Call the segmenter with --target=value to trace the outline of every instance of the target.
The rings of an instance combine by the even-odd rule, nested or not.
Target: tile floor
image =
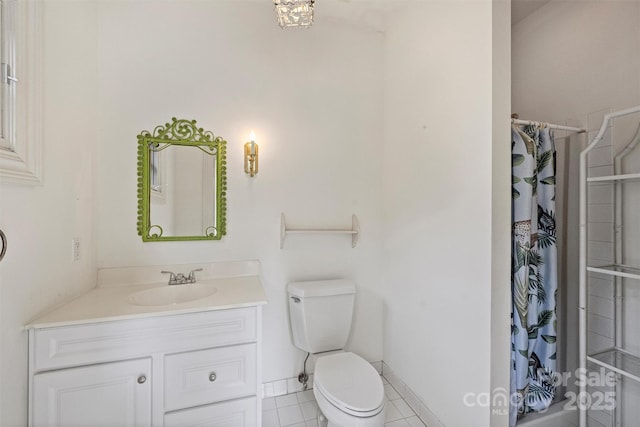
[[[317,427],[316,417],[318,407],[313,394],[313,389],[276,397],[264,398],[263,403],[263,420],[262,427]],[[418,418],[414,412],[387,380],[383,377],[386,400],[386,414],[385,427],[425,427],[424,423]]]

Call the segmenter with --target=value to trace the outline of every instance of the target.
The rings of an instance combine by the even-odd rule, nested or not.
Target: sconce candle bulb
[[[253,131],[250,133],[251,151],[251,155],[255,155],[255,149],[256,151],[255,145],[256,147],[255,140],[255,134]]]
[[[253,131],[250,134],[250,142],[244,143],[244,167],[245,173],[249,174],[251,178],[258,173],[258,144],[255,143],[255,135]]]

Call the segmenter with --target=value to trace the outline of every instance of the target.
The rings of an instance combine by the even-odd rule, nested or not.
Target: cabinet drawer
[[[257,379],[256,344],[249,344],[168,355],[165,358],[165,407],[168,411],[225,400],[252,395],[256,393]]]
[[[40,329],[33,331],[30,344],[33,348],[35,372],[37,371],[141,357],[154,353],[167,353],[256,341],[257,333],[256,308],[246,308],[174,315],[139,319]]]
[[[165,414],[164,421],[164,427],[201,427],[205,426],[226,427],[255,427],[257,424],[256,401],[256,397],[242,399],[199,407]]]

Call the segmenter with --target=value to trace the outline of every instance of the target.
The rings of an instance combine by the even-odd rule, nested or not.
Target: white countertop
[[[196,300],[159,306],[142,306],[131,304],[128,300],[129,296],[139,291],[157,287],[168,286],[167,282],[137,285],[114,286],[98,287],[59,307],[35,319],[25,326],[26,329],[41,328],[75,325],[109,321],[135,319],[149,317],[229,309],[267,304],[266,297],[258,275],[246,275],[248,276],[207,278],[197,282],[218,288],[214,294]]]

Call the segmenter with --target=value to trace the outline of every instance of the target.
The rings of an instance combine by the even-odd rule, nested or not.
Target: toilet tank
[[[346,344],[350,331],[352,320],[355,295],[355,285],[351,280],[330,280],[295,282],[289,283],[288,288],[290,319],[293,341],[295,346],[305,351],[312,353],[343,349]]]

